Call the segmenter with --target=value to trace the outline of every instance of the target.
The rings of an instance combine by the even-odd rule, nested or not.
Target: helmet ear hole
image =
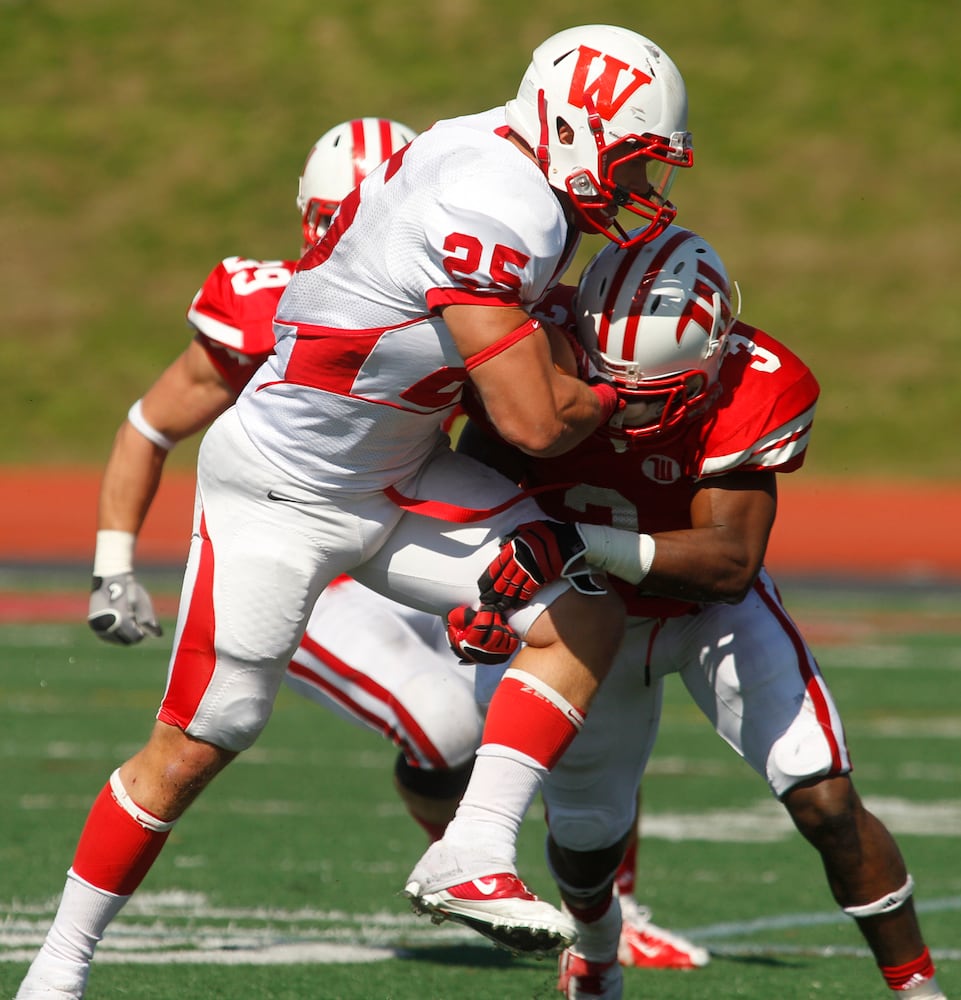
[[[573,144],[575,135],[574,130],[563,118],[558,117],[555,124],[558,140],[563,145],[568,146]]]

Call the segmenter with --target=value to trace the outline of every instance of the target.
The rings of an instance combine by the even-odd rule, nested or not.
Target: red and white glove
[[[447,616],[447,638],[452,650],[462,661],[488,665],[500,664],[508,660],[520,646],[520,638],[497,608],[482,605],[478,610],[465,605],[454,608]]]
[[[498,555],[478,580],[481,603],[504,611],[516,608],[527,602],[546,583],[564,577],[581,593],[593,595],[606,593],[606,589],[595,580],[586,565],[574,569],[588,549],[577,524],[546,521],[532,521],[521,525],[502,539],[502,547]]]

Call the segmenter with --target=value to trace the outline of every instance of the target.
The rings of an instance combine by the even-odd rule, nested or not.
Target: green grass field
[[[553,964],[513,959],[453,925],[437,927],[411,914],[398,890],[425,844],[391,791],[392,746],[283,691],[274,717],[258,745],[224,773],[183,819],[142,888],[106,936],[91,976],[89,1000],[256,997],[260,1000],[419,1000],[549,998],[555,995]],[[853,925],[834,908],[813,852],[794,832],[764,787],[711,731],[677,683],[668,686],[664,724],[646,785],[639,895],[662,925],[680,930],[713,949],[713,962],[695,973],[629,971],[627,997],[868,1000],[886,993]],[[947,995],[961,994],[961,871],[959,867],[961,714],[956,699],[961,663],[957,594],[829,593],[788,589],[787,596],[817,652],[844,715],[861,793],[897,835],[918,885],[917,901]],[[79,625],[0,626],[0,996],[11,996],[50,919],[85,811],[111,769],[137,748],[149,729],[166,667],[166,640],[133,649],[107,648]],[[521,869],[536,888],[554,898],[541,858],[543,827],[538,804],[522,830]]]
[[[775,5],[766,0],[700,0],[641,8],[627,0],[514,4],[504,0],[190,2],[124,6],[107,0],[7,0],[0,37],[0,239],[5,251],[0,283],[6,323],[0,342],[0,464],[101,465],[128,406],[186,344],[185,307],[211,267],[228,254],[289,258],[300,246],[295,184],[308,146],[333,123],[361,114],[389,115],[422,129],[437,118],[490,108],[512,96],[533,46],[555,30],[588,20],[626,24],[663,43],[687,79],[697,162],[673,190],[682,222],[713,240],[744,292],[744,316],[786,342],[810,364],[824,388],[806,471],[818,475],[958,480],[957,263],[961,258],[961,94],[956,67],[961,5],[943,0],[858,0]],[[459,929],[413,917],[399,891],[425,843],[391,791],[392,746],[284,692],[262,741],[215,782],[177,828],[145,885],[107,935],[92,973],[89,999],[548,1000],[555,995],[553,965],[512,958]],[[648,779],[639,894],[658,920],[712,948],[711,966],[693,973],[628,972],[626,996],[711,1000],[870,1000],[886,993],[853,925],[834,907],[813,851],[801,842],[762,785],[716,737],[674,683]],[[815,592],[802,590],[798,607],[846,720],[859,789],[898,836],[917,883],[919,911],[948,996],[961,997],[961,708],[961,619],[957,594]],[[80,625],[0,625],[0,999],[12,995],[49,922],[86,810],[107,776],[147,735],[162,686],[169,640],[130,650],[107,648]],[[542,857],[543,821],[536,806],[521,835],[521,869],[537,890],[552,896]],[[171,455],[173,467],[193,468],[196,441]]]
[[[0,109],[0,235],[5,332],[0,337],[0,426],[17,429],[0,437],[0,463],[102,463],[127,408],[186,343],[185,310],[207,273],[224,256],[289,257],[299,250],[296,183],[307,149],[333,123],[363,114],[387,114],[422,130],[439,118],[491,108],[513,96],[534,46],[556,30],[587,21],[621,23],[649,35],[675,59],[687,81],[697,164],[674,185],[681,222],[712,239],[744,293],[744,317],[785,341],[812,366],[824,389],[808,465],[816,475],[958,478],[959,397],[948,374],[958,370],[957,260],[961,259],[961,92],[956,71],[961,5],[943,0],[817,0],[781,5],[764,0],[690,0],[682,6],[613,0],[513,3],[509,0],[273,1],[171,0],[149,6],[108,0],[6,0],[0,37],[0,85],[9,98]],[[193,467],[189,444],[172,455],[172,464]]]

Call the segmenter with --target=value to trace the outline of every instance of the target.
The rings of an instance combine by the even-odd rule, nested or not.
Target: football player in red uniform
[[[634,839],[634,818],[628,808],[656,736],[663,677],[676,672],[720,736],[760,774],[820,856],[837,905],[855,919],[891,991],[906,998],[943,999],[915,914],[912,881],[892,834],[863,806],[850,777],[851,763],[839,715],[817,662],[786,610],[763,561],[776,510],[776,477],[802,466],[820,389],[808,367],[782,343],[733,314],[731,287],[723,263],[705,239],[674,225],[653,241],[632,248],[605,247],[581,277],[575,305],[577,334],[566,364],[609,376],[626,405],[607,426],[561,458],[531,458],[471,429],[461,441],[531,487],[558,486],[538,496],[551,521],[526,525],[514,532],[484,578],[485,599],[496,606],[533,591],[577,555],[606,574],[629,611],[625,639],[584,728],[542,787],[549,819],[548,858],[566,906],[575,918],[579,940],[562,955],[559,987],[569,997],[621,997],[622,974],[617,962],[619,915],[612,884],[622,852]]]
[[[274,351],[273,318],[280,298],[297,264],[297,260],[261,260],[234,256],[221,261],[208,276],[189,307],[186,318],[195,333],[191,342],[129,411],[116,436],[101,483],[96,544],[88,623],[102,639],[128,645],[160,632],[149,597],[133,574],[135,541],[158,488],[168,452],[178,442],[202,430],[233,403],[260,363]],[[297,201],[303,228],[302,253],[324,234],[340,202],[372,168],[407,144],[416,135],[411,128],[386,119],[367,118],[341,123],[324,134],[310,150],[300,179]]]

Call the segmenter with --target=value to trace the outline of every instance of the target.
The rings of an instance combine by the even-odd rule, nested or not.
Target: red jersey
[[[720,369],[717,401],[704,416],[686,425],[683,432],[663,440],[624,441],[599,431],[568,453],[552,458],[526,458],[528,486],[576,482],[572,487],[539,495],[538,502],[553,519],[606,525],[644,533],[691,528],[690,504],[697,485],[711,477],[746,471],[792,472],[803,464],[820,387],[812,373],[794,353],[762,331],[739,322],[731,330],[728,353]],[[644,596],[637,588],[612,576],[611,583],[624,599],[629,615],[644,617],[670,617],[690,611],[695,605],[677,599]]]
[[[273,353],[275,345],[273,322],[279,300],[297,265],[297,261],[276,260],[266,261],[229,256],[212,271],[196,294],[187,312],[187,322],[198,331],[198,338],[218,371],[238,394],[266,357]]]

